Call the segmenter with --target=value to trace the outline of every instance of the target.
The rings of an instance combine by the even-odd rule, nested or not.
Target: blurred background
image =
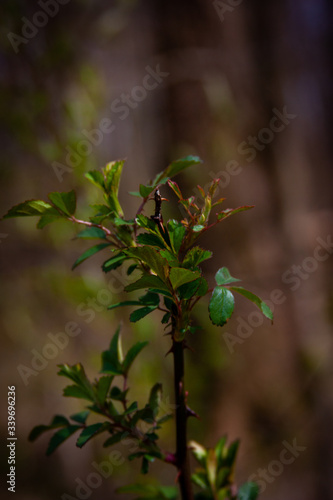
[[[221,177],[219,196],[226,197],[225,208],[246,204],[256,204],[255,209],[222,222],[201,244],[214,251],[214,257],[203,266],[211,284],[218,267],[225,266],[249,288],[274,305],[275,325],[260,319],[253,307],[240,297],[233,318],[224,329],[211,326],[205,302],[196,310],[196,320],[203,327],[189,340],[194,352],[186,352],[189,403],[202,417],[189,423],[189,436],[212,447],[223,434],[241,439],[236,482],[261,478],[262,499],[323,500],[333,499],[332,298],[332,125],[332,32],[333,4],[327,0],[279,1],[237,0],[129,1],[85,0],[27,2],[22,0],[1,0],[0,83],[1,215],[11,206],[26,199],[46,199],[48,192],[76,189],[83,218],[86,204],[98,200],[81,174],[113,160],[126,157],[120,196],[128,218],[134,216],[138,200],[127,194],[165,168],[170,161],[191,154],[199,155],[204,163],[183,173],[177,180],[187,195],[196,194],[195,185],[205,186],[215,177]],[[37,232],[35,218],[2,221],[0,231],[2,349],[1,371],[3,417],[0,429],[6,437],[7,385],[17,385],[17,500],[59,499],[65,493],[76,499],[75,487],[95,470],[91,463],[104,461],[112,449],[102,449],[103,437],[78,450],[71,439],[49,458],[44,457],[49,435],[32,444],[26,440],[32,426],[50,421],[54,413],[69,415],[81,409],[80,403],[60,396],[66,380],[56,376],[57,364],[81,361],[92,378],[100,368],[99,355],[122,319],[124,344],[128,347],[136,338],[150,343],[133,368],[130,394],[144,404],[155,381],[163,382],[165,411],[173,404],[171,357],[164,358],[170,340],[162,335],[158,313],[130,325],[128,309],[107,312],[107,305],[122,298],[119,292],[126,278],[122,273],[104,276],[97,256],[71,273],[70,267],[83,249],[82,242],[73,239],[78,229],[60,222]],[[82,331],[39,370],[22,377],[22,370],[33,368],[33,358],[72,320]],[[140,464],[131,463],[116,467],[114,473],[89,495],[90,499],[127,498],[114,492],[117,487],[135,480]],[[174,469],[155,463],[151,471],[165,484],[174,484]],[[164,188],[163,193],[172,203],[163,205],[164,218],[179,215],[174,197]],[[295,460],[288,464],[280,461],[287,443],[294,448]],[[162,442],[172,446],[173,422],[166,424]],[[2,474],[7,475],[7,448],[1,447]]]

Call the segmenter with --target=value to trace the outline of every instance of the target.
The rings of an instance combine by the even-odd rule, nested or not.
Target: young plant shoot
[[[214,449],[208,449],[194,441],[187,441],[187,419],[197,414],[189,407],[190,399],[186,389],[184,367],[184,353],[189,335],[194,332],[192,312],[197,303],[205,297],[209,297],[209,317],[214,325],[224,326],[233,314],[235,301],[234,295],[239,294],[253,302],[269,320],[274,319],[271,310],[258,296],[238,285],[239,279],[233,277],[225,266],[221,268],[215,274],[216,287],[209,289],[200,264],[212,256],[212,252],[201,247],[198,242],[203,235],[227,218],[241,211],[249,210],[253,206],[243,206],[233,209],[219,209],[225,199],[214,199],[220,179],[214,179],[206,193],[199,185],[200,203],[193,196],[185,198],[176,182],[172,180],[176,175],[191,166],[201,163],[199,157],[189,156],[172,163],[147,184],[140,184],[138,192],[130,193],[141,199],[135,218],[126,219],[118,198],[118,191],[124,161],[113,161],[101,170],[89,171],[85,176],[101,193],[104,201],[91,207],[92,213],[88,220],[81,220],[76,214],[76,191],[49,193],[48,201],[30,200],[12,207],[3,218],[39,216],[38,229],[62,218],[83,228],[76,236],[81,239],[93,239],[97,242],[83,253],[73,265],[73,269],[98,252],[103,252],[107,258],[101,267],[106,274],[126,264],[128,276],[136,271],[138,278],[123,288],[128,294],[128,300],[111,304],[108,309],[128,306],[135,307],[129,318],[135,323],[156,310],[161,312],[161,332],[170,335],[170,348],[174,361],[174,373],[176,448],[172,450],[162,449],[159,444],[159,429],[173,414],[160,415],[161,384],[155,383],[147,397],[147,403],[142,407],[130,399],[128,383],[131,366],[148,342],[136,342],[124,355],[119,326],[114,334],[107,349],[102,353],[100,375],[93,381],[89,380],[81,363],[73,365],[60,365],[58,374],[71,382],[64,390],[64,396],[82,400],[83,410],[70,416],[55,415],[49,425],[39,425],[31,431],[29,438],[32,442],[44,432],[53,432],[47,451],[48,456],[74,433],[78,434],[76,445],[80,448],[100,433],[105,435],[104,447],[109,447],[126,438],[133,438],[137,444],[137,451],[128,456],[128,460],[141,459],[141,474],[146,474],[152,461],[160,460],[175,468],[175,477],[183,500],[255,500],[258,495],[258,486],[254,483],[247,483],[239,487],[234,483],[234,470],[239,441],[227,445],[225,436],[219,441]],[[136,495],[140,499],[178,499],[178,488],[174,486],[159,486],[145,482],[122,487],[119,491]],[[162,215],[164,199],[159,191],[164,184],[176,194],[183,215],[182,219],[164,221]],[[199,465],[191,474],[189,458],[190,451]],[[144,211],[149,200],[156,202],[153,215]],[[92,414],[98,415],[99,422],[88,423]]]

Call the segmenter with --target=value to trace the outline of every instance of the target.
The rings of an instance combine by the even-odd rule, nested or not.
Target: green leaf
[[[230,208],[220,212],[217,215],[218,221],[224,220],[226,218],[237,213],[248,210],[252,208],[254,208],[253,204],[252,206],[244,206],[238,207],[235,209],[230,209]]]
[[[77,385],[72,385],[64,388],[63,392],[63,396],[66,397],[72,397],[80,399],[82,399],[90,401],[94,401],[94,397],[89,394],[85,389]]]
[[[183,240],[186,233],[186,227],[181,223],[177,221],[172,219],[173,220],[169,220],[167,225],[171,243],[175,254],[178,254],[179,251]]]
[[[206,468],[208,452],[207,451],[204,447],[195,441],[191,440],[189,444],[189,447],[191,451],[200,465],[205,468]]]
[[[120,303],[113,304],[107,307],[108,310],[111,310],[120,307],[126,306],[141,305],[139,301],[124,301],[122,302],[118,302]]]
[[[124,261],[128,259],[128,257],[122,252],[120,252],[103,263],[102,268],[105,273],[109,272],[118,268]]]
[[[216,477],[217,467],[215,451],[213,449],[209,449],[208,452],[206,463],[206,467],[208,480],[209,482],[212,486],[212,488],[214,488],[216,481]]]
[[[259,494],[259,485],[253,482],[249,482],[244,484],[239,488],[238,495],[238,500],[256,500]]]
[[[229,477],[231,473],[231,469],[228,467],[223,467],[219,469],[218,470],[216,480],[216,488],[219,489],[223,487],[228,485],[229,479]]]
[[[203,250],[203,249],[197,246],[189,250],[186,255],[183,262],[183,266],[187,268],[193,268],[197,267],[200,263],[212,257],[212,252],[207,250]]]
[[[117,443],[121,441],[123,439],[127,437],[129,433],[126,431],[121,431],[114,434],[104,442],[103,447],[107,447]]]
[[[134,219],[128,220],[122,219],[124,218],[115,217],[112,219],[112,223],[117,226],[133,226],[135,222]]]
[[[128,276],[130,275],[137,269],[138,265],[139,264],[133,264],[129,266],[127,270],[127,274]]]
[[[168,250],[161,250],[160,255],[167,260],[168,264],[172,267],[179,267],[180,265],[178,258],[170,251]]]
[[[225,458],[225,463],[228,467],[233,468],[235,464],[237,454],[239,447],[240,441],[238,440],[236,440],[232,442],[229,447]]]
[[[32,216],[50,215],[59,217],[59,213],[52,205],[41,200],[29,200],[14,206],[1,218],[6,219],[15,217]]]
[[[157,276],[148,274],[144,274],[140,279],[135,282],[130,284],[125,287],[125,291],[129,292],[141,289],[145,289],[150,288],[158,289],[166,291],[170,291],[167,285]]]
[[[149,400],[148,404],[152,411],[155,418],[158,414],[161,401],[162,393],[162,384],[160,383],[156,383],[152,388],[150,392]]]
[[[58,213],[58,215],[42,215],[40,219],[37,224],[37,228],[39,229],[43,229],[45,226],[58,220],[62,218],[63,217],[62,215]]]
[[[100,228],[92,226],[85,229],[80,232],[76,235],[76,238],[80,238],[91,239],[98,238],[105,239],[106,235],[105,231]]]
[[[144,475],[148,473],[149,471],[149,461],[147,457],[147,455],[144,455],[143,459],[142,457],[142,463],[140,472]]]
[[[57,447],[65,441],[73,434],[78,430],[82,428],[81,426],[77,425],[69,425],[69,426],[62,429],[56,432],[52,437],[49,443],[46,453],[48,456],[54,452]]]
[[[217,466],[218,468],[222,467],[225,455],[224,451],[226,446],[226,440],[227,440],[226,436],[223,436],[218,442],[215,448],[216,458],[217,456]]]
[[[139,302],[142,304],[147,305],[151,305],[158,306],[160,301],[159,295],[157,293],[147,292],[145,295],[139,298]]]
[[[136,218],[136,222],[138,226],[143,228],[154,233],[154,234],[158,234],[158,231],[156,223],[151,219],[147,217],[142,214],[138,214]]]
[[[104,404],[109,390],[112,383],[114,377],[110,375],[111,376],[103,376],[99,378],[95,385],[95,389],[96,395],[98,402],[102,405]]]
[[[119,326],[111,341],[109,350],[102,352],[102,366],[101,373],[106,373],[112,375],[123,375],[122,365],[123,359],[121,343],[120,332],[120,328]]]
[[[143,307],[134,311],[130,314],[130,321],[132,322],[136,322],[142,319],[146,316],[152,312],[156,309],[156,306],[145,306],[147,307]]]
[[[89,416],[90,412],[89,410],[84,410],[82,411],[77,413],[70,416],[70,419],[81,424],[85,424],[88,416]]]
[[[110,427],[110,423],[109,422],[105,422],[103,423],[96,423],[91,425],[84,428],[77,440],[76,445],[77,447],[81,448],[92,438],[98,434],[102,432],[103,432]]]
[[[200,272],[193,272],[187,269],[181,268],[172,268],[169,277],[172,285],[174,289],[176,289],[180,286],[186,283],[193,281],[198,278],[200,277]]]
[[[139,342],[135,344],[131,347],[127,353],[123,362],[123,370],[124,374],[127,374],[131,366],[135,359],[141,351],[148,344],[147,340],[143,342]]]
[[[171,414],[167,414],[162,417],[161,418],[157,420],[157,424],[160,425],[174,418],[173,414],[169,413]]]
[[[113,386],[110,392],[110,398],[119,401],[124,401],[126,400],[126,396],[129,389],[123,391],[117,386]]]
[[[201,297],[205,295],[208,291],[208,284],[205,278],[201,278],[201,282],[199,287],[196,293],[197,296]]]
[[[173,161],[167,168],[164,172],[163,178],[164,177],[168,177],[170,178],[176,175],[182,171],[193,165],[199,164],[203,162],[202,161],[199,157],[193,156],[187,156],[187,157]]]
[[[146,186],[142,184],[140,184],[139,189],[140,196],[143,198],[148,198],[150,194],[151,194],[154,189],[154,187],[152,186]]]
[[[168,323],[171,316],[171,314],[172,313],[168,312],[166,313],[165,313],[161,321],[162,324],[166,324]]]
[[[83,366],[79,363],[72,366],[66,364],[62,365],[59,365],[60,369],[58,375],[66,377],[75,382],[75,383],[81,390],[81,394],[85,394],[88,400],[94,401],[95,395],[92,386],[85,373]],[[69,391],[70,393],[73,389],[69,390],[69,388],[74,386],[70,386],[64,389]],[[63,394],[72,396],[72,394],[65,394],[65,390]],[[78,395],[73,397],[83,397]]]
[[[106,199],[110,207],[119,217],[123,217],[123,212],[118,199],[118,194],[120,179],[124,163],[122,159],[121,161],[117,161],[111,162],[107,164],[103,171],[105,178],[104,184],[105,188],[106,195]]]
[[[48,197],[53,204],[65,214],[69,216],[74,214],[76,209],[76,194],[74,190],[67,192],[55,192],[49,193]]]
[[[224,285],[239,281],[242,281],[238,279],[231,276],[229,270],[225,267],[221,267],[217,272],[215,276],[216,283],[219,285]]]
[[[138,403],[135,401],[131,403],[131,404],[126,410],[123,414],[123,415],[127,415],[132,413],[136,411],[137,411],[138,407]]]
[[[171,298],[173,297],[171,293],[168,291],[160,289],[155,288],[151,288],[150,291],[164,296],[167,297]]]
[[[28,438],[29,441],[34,441],[43,433],[47,431],[55,428],[64,427],[69,425],[69,422],[64,416],[60,415],[55,415],[50,425],[39,425],[34,427],[31,431]]]
[[[101,171],[95,170],[94,170],[86,173],[85,176],[91,183],[98,187],[103,189],[104,191],[104,177]]]
[[[95,254],[107,247],[111,245],[111,243],[100,243],[90,248],[83,253],[75,262],[72,267],[72,271],[74,269],[83,262]]]
[[[137,242],[142,245],[147,245],[159,247],[159,248],[164,249],[166,248],[164,240],[156,234],[146,233],[141,233],[143,234],[139,234],[137,238]]]
[[[267,304],[256,295],[242,287],[230,287],[230,289],[242,295],[255,304],[262,312],[266,317],[272,321],[273,321],[273,313]]]
[[[196,473],[191,475],[191,478],[192,482],[204,490],[209,488],[209,483],[205,472],[203,471],[198,472]]]
[[[124,250],[127,255],[135,259],[143,262],[148,265],[150,269],[156,273],[158,277],[164,280],[166,276],[166,269],[168,265],[167,262],[154,247],[144,246],[146,247],[135,247]]]
[[[210,318],[213,324],[220,326],[223,326],[230,318],[233,312],[234,308],[234,297],[232,293],[227,289],[222,287],[215,287],[211,298],[209,304],[209,308]]]
[[[204,228],[205,230],[205,226],[203,225],[199,225],[201,224],[193,226],[193,228],[192,228],[194,232],[201,232]]]
[[[182,299],[186,299],[187,300],[193,297],[197,292],[201,284],[202,278],[198,278],[198,279],[180,286],[178,289],[178,293],[180,298]]]
[[[179,199],[183,199],[183,196],[179,187],[177,183],[174,181],[169,180],[168,183],[169,186],[174,192]]]

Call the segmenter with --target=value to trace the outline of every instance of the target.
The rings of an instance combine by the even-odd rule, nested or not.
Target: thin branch
[[[107,235],[107,236],[113,240],[112,242],[119,248],[120,248],[119,242],[115,237],[111,230],[100,224],[98,224],[88,221],[86,221],[78,219],[73,215],[72,216],[68,218],[70,220],[75,223],[81,224],[90,227],[96,227],[103,230]]]

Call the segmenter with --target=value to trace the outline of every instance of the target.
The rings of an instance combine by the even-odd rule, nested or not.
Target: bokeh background
[[[189,436],[211,446],[224,434],[241,440],[236,480],[241,483],[261,469],[268,469],[268,478],[263,481],[262,499],[329,500],[333,498],[332,298],[332,143],[332,34],[333,4],[327,0],[234,1],[141,1],[73,0],[57,4],[52,15],[40,16],[41,6],[35,1],[1,0],[0,77],[1,215],[11,206],[26,199],[45,199],[48,192],[77,189],[82,215],[86,202],[96,202],[96,196],[81,174],[114,159],[127,157],[121,188],[121,200],[129,218],[136,212],[136,199],[128,195],[173,160],[193,153],[202,157],[204,165],[192,168],[177,179],[185,192],[191,196],[197,183],[204,186],[217,176],[222,177],[220,195],[227,198],[225,207],[255,203],[255,209],[225,221],[200,243],[214,251],[214,257],[203,266],[212,284],[216,269],[224,265],[264,299],[276,298],[274,325],[257,319],[252,306],[239,298],[234,316],[224,330],[210,326],[206,303],[197,309],[196,318],[203,328],[190,339],[194,352],[187,352],[189,401],[202,417],[189,423]],[[122,319],[125,346],[137,339],[151,342],[132,372],[132,395],[143,403],[156,380],[163,382],[165,408],[173,402],[171,357],[164,358],[169,340],[162,336],[158,314],[130,325],[127,310],[107,312],[106,301],[118,301],[124,275],[118,274],[112,282],[112,296],[98,256],[73,272],[69,268],[82,250],[82,242],[73,239],[78,229],[60,223],[36,232],[34,218],[1,222],[0,234],[2,289],[0,305],[1,332],[2,432],[6,438],[6,386],[17,385],[17,500],[59,499],[65,493],[74,496],[78,477],[84,482],[93,469],[92,462],[105,460],[110,450],[101,449],[102,438],[89,443],[82,451],[76,448],[72,438],[50,458],[45,458],[48,435],[31,445],[26,438],[33,425],[49,422],[53,414],[79,411],[81,405],[60,395],[66,381],[56,376],[58,363],[82,361],[91,377],[100,369],[99,354]],[[40,352],[49,341],[48,334],[62,332],[69,320],[77,323],[82,331],[39,372],[24,383],[18,372],[18,365],[31,366],[33,352]],[[139,464],[123,464],[88,497],[92,499],[119,499],[114,489],[136,478]],[[285,441],[305,447],[290,465],[277,465]],[[139,91],[150,67],[162,73],[154,90]],[[173,484],[175,471],[157,463],[151,468],[164,484]],[[106,117],[113,122],[114,130],[98,138],[92,133]],[[174,203],[164,204],[164,217],[178,214],[174,199],[165,187],[163,193]],[[173,423],[166,424],[162,440],[172,447]],[[7,450],[3,442],[1,449],[2,476],[7,475]],[[248,325],[242,339],[238,333],[241,319]],[[90,307],[95,311],[91,321],[81,312]],[[284,123],[271,120],[278,113],[284,113]],[[88,135],[96,144],[81,146]]]

